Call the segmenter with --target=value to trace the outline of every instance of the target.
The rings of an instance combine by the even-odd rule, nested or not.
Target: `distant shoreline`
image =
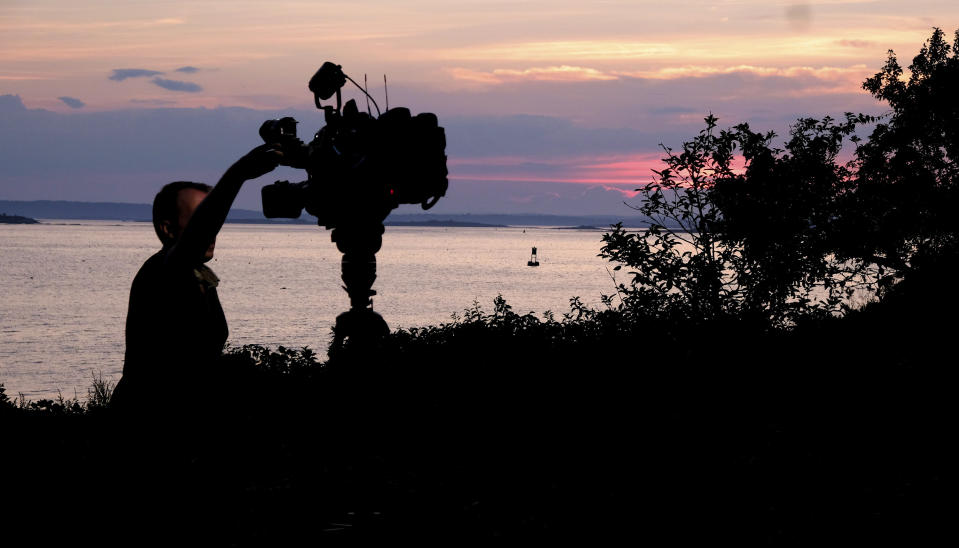
[[[561,226],[521,224],[510,225],[450,220],[403,221],[384,221],[384,226],[389,227],[452,228],[505,228],[592,231],[604,231],[608,228],[593,225]],[[146,219],[105,219],[47,218],[35,219],[19,216],[0,215],[0,224],[38,224],[72,226],[82,226],[82,221],[89,221],[125,223],[129,222],[138,223],[152,223]],[[308,226],[317,224],[311,220],[299,219],[265,219],[226,219],[225,224],[283,226]]]
[[[417,208],[404,206],[391,213],[385,224],[389,226],[458,227],[500,228],[505,227],[545,227],[571,229],[607,228],[611,225],[620,222],[626,228],[645,228],[649,226],[648,220],[641,217],[612,214],[572,215],[529,213],[430,213],[421,211]],[[136,221],[149,222],[152,217],[152,206],[147,204],[108,202],[87,202],[36,200],[32,201],[0,200],[0,210],[8,214],[36,219],[115,221]],[[260,210],[232,208],[227,219],[228,223],[284,225],[316,224],[315,218],[305,215],[299,219],[266,219]]]
[[[0,214],[0,224],[41,224],[37,220],[32,218],[23,216],[13,215]]]
[[[469,227],[492,228],[508,228],[509,225],[474,222],[458,221],[448,219],[444,220],[408,221],[388,221],[384,222],[384,226],[413,227]]]

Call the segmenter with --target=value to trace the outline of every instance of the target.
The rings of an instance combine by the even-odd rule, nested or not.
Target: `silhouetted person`
[[[243,182],[273,171],[282,155],[267,144],[254,149],[231,166],[213,188],[201,183],[181,181],[165,185],[155,198],[153,206],[153,224],[163,248],[147,260],[137,274],[132,284],[126,326],[126,348],[123,374],[112,396],[113,408],[130,413],[182,413],[196,407],[201,401],[216,396],[208,392],[219,383],[215,367],[228,335],[227,323],[217,295],[218,278],[205,263],[213,257],[215,239]]]

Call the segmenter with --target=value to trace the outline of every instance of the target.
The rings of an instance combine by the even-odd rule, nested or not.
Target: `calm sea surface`
[[[48,221],[41,225],[0,225],[0,380],[12,397],[22,392],[29,400],[55,396],[59,388],[65,397],[84,396],[94,373],[118,381],[122,368],[125,317],[130,283],[143,261],[160,248],[150,223],[81,221]],[[444,228],[388,227],[379,254],[374,307],[394,329],[439,324],[478,301],[489,312],[494,297],[501,293],[517,313],[567,312],[570,296],[580,296],[586,303],[598,306],[600,295],[615,292],[604,261],[597,257],[602,232],[545,228]],[[296,347],[309,346],[324,356],[335,316],[349,308],[347,294],[340,288],[340,254],[329,240],[329,232],[314,226],[240,225],[226,224],[218,237],[215,258],[209,264],[222,280],[218,289],[230,328],[229,343]],[[532,245],[538,247],[540,267],[526,267]]]

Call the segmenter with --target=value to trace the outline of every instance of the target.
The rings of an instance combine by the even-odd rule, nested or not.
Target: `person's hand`
[[[255,148],[232,165],[229,170],[232,174],[244,180],[251,180],[270,172],[277,167],[283,157],[283,153],[277,148],[280,146],[273,144],[264,144]]]

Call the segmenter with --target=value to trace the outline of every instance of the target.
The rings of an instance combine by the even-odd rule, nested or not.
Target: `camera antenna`
[[[372,101],[373,105],[377,108],[378,116],[382,113],[381,112],[376,102],[365,89],[361,86],[349,76],[344,74],[345,78],[351,82],[366,95],[368,101]]]
[[[384,83],[384,87],[386,102],[386,108],[387,112],[389,110],[388,93],[387,78],[385,74],[383,75]]]
[[[368,89],[368,84],[367,75],[368,74],[364,73],[364,88]],[[369,99],[369,95],[367,95],[367,107],[368,113],[371,117],[370,103]]]

